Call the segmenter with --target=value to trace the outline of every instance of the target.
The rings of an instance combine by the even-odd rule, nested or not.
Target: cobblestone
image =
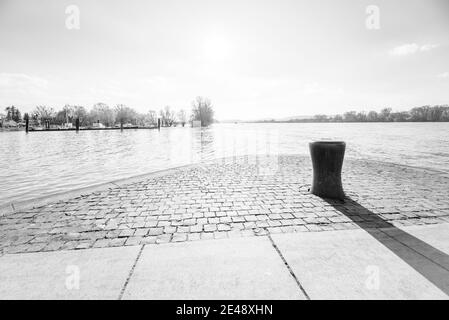
[[[0,216],[0,254],[12,253],[82,249],[94,247],[105,247],[200,240],[265,235],[269,233],[300,232],[321,232],[357,228],[379,228],[388,225],[397,227],[449,222],[449,179],[447,175],[422,169],[372,161],[346,159],[343,168],[343,183],[348,200],[344,202],[321,199],[309,193],[312,171],[309,157],[290,155],[275,156],[252,156],[220,159],[170,171],[162,175],[152,176],[67,200]]]

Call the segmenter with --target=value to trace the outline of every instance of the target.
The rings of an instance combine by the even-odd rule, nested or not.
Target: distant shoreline
[[[308,120],[300,120],[296,121],[286,120],[265,121],[267,120],[259,121],[226,121],[216,122],[219,124],[231,124],[254,123],[268,124],[275,123],[445,123],[449,122],[449,120],[439,121],[320,121],[312,119]]]
[[[236,123],[422,123],[449,122],[449,120],[431,121],[344,121],[346,120],[338,121],[321,121],[313,119],[308,120],[304,119],[305,120],[288,120],[280,121],[282,120],[266,121],[267,120],[259,121],[241,121]],[[226,122],[221,122],[224,123]]]
[[[241,122],[264,123],[346,123],[357,122],[357,123],[374,122],[449,122],[449,105],[435,105],[433,106],[427,105],[425,106],[413,108],[407,111],[394,111],[390,108],[384,108],[379,112],[372,110],[368,112],[362,111],[348,111],[342,114],[329,115],[323,114],[297,116],[299,115],[281,118],[268,117],[257,120],[247,121],[243,121]],[[237,122],[239,120],[233,120]]]
[[[299,123],[303,124],[312,123],[320,123],[324,124],[337,123],[367,123],[365,124],[372,123],[449,123],[449,121],[443,120],[445,121],[318,121],[313,119],[307,120],[304,119],[295,121],[291,120],[285,121],[222,121],[214,123],[216,124],[248,124],[252,123],[263,124],[272,124]],[[63,128],[59,129],[55,128],[45,129],[36,130],[30,129],[29,132],[47,132],[70,131],[76,131],[76,128]],[[121,130],[122,128],[118,127],[113,127],[109,128],[80,128],[79,131],[102,131],[117,130]],[[25,131],[25,127],[15,128],[4,128],[0,127],[0,132],[10,132]],[[136,127],[123,127],[124,130],[136,129],[140,130],[145,129],[149,130],[153,129],[157,129],[157,127]]]

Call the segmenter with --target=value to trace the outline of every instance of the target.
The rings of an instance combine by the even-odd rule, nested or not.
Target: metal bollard
[[[311,155],[313,168],[313,181],[311,191],[312,194],[323,198],[344,199],[345,195],[343,190],[341,178],[341,172],[344,158],[345,148],[345,142],[341,141],[318,141],[309,143],[309,147]]]

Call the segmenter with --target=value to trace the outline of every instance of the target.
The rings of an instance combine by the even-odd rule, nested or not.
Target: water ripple
[[[21,201],[52,194],[173,167],[217,158],[250,154],[308,154],[308,142],[323,139],[344,140],[347,144],[346,156],[351,158],[379,160],[449,172],[449,123],[402,123],[336,124],[217,124],[209,128],[163,128],[159,130],[92,131],[44,132],[34,132],[27,135],[23,132],[0,132],[0,205],[13,201]]]

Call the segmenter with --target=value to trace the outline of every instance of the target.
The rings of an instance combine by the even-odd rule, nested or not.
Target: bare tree
[[[160,110],[160,115],[162,123],[166,125],[164,126],[171,126],[174,124],[175,120],[175,115],[174,111],[172,111],[170,106],[165,106],[164,110]]]
[[[5,121],[6,117],[6,115],[2,113],[0,113],[0,127],[3,127],[3,122]]]
[[[53,108],[45,106],[38,106],[34,109],[33,113],[35,118],[39,120],[40,122],[45,121],[52,121],[56,114]]]
[[[21,114],[18,108],[14,106],[10,106],[5,108],[6,113],[6,119],[8,120],[12,120],[16,122],[19,122],[21,119]]]
[[[89,122],[92,123],[99,121],[107,127],[109,127],[113,125],[115,121],[115,117],[114,110],[111,109],[107,104],[103,103],[96,103],[93,107],[89,114]]]
[[[85,107],[83,106],[73,106],[73,118],[76,122],[76,119],[79,119],[81,125],[83,125],[87,124],[89,120],[89,116],[87,111]]]
[[[391,121],[391,115],[392,109],[390,108],[385,108],[381,110],[379,115],[378,115],[381,120],[384,121]]]
[[[156,111],[152,110],[149,110],[147,114],[147,118],[149,123],[152,124],[157,124],[157,115]]]
[[[157,120],[157,119],[156,115],[154,111],[151,111],[144,114],[140,113],[137,113],[137,123],[135,123],[139,126],[148,127],[156,124]]]
[[[67,104],[63,107],[61,114],[64,116],[65,123],[72,123],[73,118],[74,114],[74,107]]]
[[[187,117],[186,115],[186,111],[183,109],[181,109],[178,113],[178,120],[182,125],[184,128],[186,121]]]
[[[115,107],[116,122],[119,122],[121,127],[123,128],[124,123],[129,122],[131,122],[137,118],[137,114],[136,111],[122,104],[120,104]]]
[[[378,113],[375,111],[370,111],[367,115],[367,120],[373,122],[378,120]]]
[[[214,113],[210,99],[199,96],[192,102],[192,119],[195,120],[201,121],[201,126],[207,126],[213,123],[213,119]]]

